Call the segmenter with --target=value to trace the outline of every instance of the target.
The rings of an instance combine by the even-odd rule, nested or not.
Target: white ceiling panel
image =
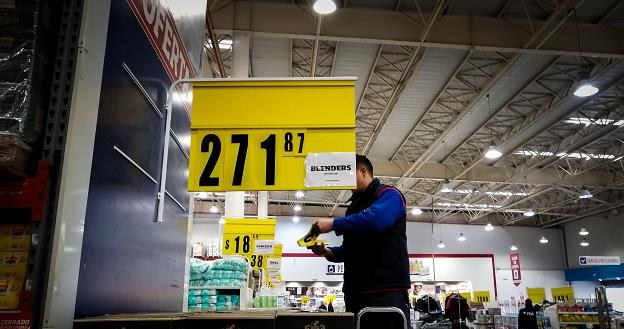
[[[267,38],[255,37],[252,42],[252,52],[251,56],[252,74],[253,77],[288,77],[290,74],[290,43],[288,39]]]
[[[346,42],[339,42],[337,48],[333,76],[336,77],[341,77],[352,76],[357,77],[356,88],[356,105],[361,96],[372,67],[374,63],[375,57],[379,49],[379,45],[371,44],[350,43]]]
[[[427,109],[466,54],[465,50],[429,49],[414,73],[411,80],[403,91],[387,121],[370,151],[369,156],[374,159],[390,159],[403,140],[407,137],[418,120]]]

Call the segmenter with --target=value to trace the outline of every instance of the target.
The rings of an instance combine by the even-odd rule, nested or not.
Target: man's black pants
[[[355,319],[357,322],[357,316],[360,310],[366,307],[396,307],[402,310],[405,316],[409,328],[411,328],[410,315],[409,299],[407,291],[390,291],[386,292],[380,292],[361,294],[346,293],[345,296],[346,311],[354,313]],[[362,317],[361,329],[403,329],[403,321],[400,315],[391,313],[370,313]]]

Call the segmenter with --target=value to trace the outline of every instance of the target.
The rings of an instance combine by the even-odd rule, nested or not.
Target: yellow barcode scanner
[[[317,239],[320,234],[320,233],[317,228],[313,225],[310,229],[308,233],[303,237],[298,240],[297,243],[300,247],[309,247],[313,246],[321,241]]]

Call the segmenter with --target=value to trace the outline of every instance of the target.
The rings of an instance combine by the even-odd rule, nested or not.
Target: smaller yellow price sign
[[[545,300],[546,300],[546,293],[544,288],[527,288],[527,295],[530,300],[535,304],[540,303]]]
[[[310,302],[310,298],[307,296],[302,296],[301,298],[301,302],[302,304],[306,304]]]
[[[473,297],[472,301],[478,303],[489,303],[490,301],[490,291],[474,291],[473,293]]]
[[[551,288],[551,291],[554,302],[566,303],[575,302],[575,296],[574,292],[573,287],[569,286],[565,286],[567,287]]]
[[[334,302],[336,300],[336,296],[334,295],[329,295],[324,297],[324,302],[327,303]]]

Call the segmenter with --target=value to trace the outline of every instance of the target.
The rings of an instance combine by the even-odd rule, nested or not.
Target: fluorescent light
[[[412,209],[411,212],[412,215],[419,215],[423,213],[423,212],[420,208],[416,207]]]
[[[515,251],[519,250],[518,249],[518,247],[514,244],[512,244],[510,248],[510,250]]]
[[[485,155],[486,158],[491,159],[497,159],[501,157],[502,156],[502,152],[495,146],[494,145],[490,145],[486,150]]]
[[[445,183],[445,185],[444,183],[440,190],[441,193],[449,193],[453,191],[453,189],[448,186],[449,185]]]
[[[531,217],[535,215],[535,213],[530,209],[528,209],[525,213],[524,211],[524,216],[529,217]]]
[[[298,216],[293,216],[292,218],[292,222],[297,223],[301,220],[300,219]]]
[[[579,230],[579,235],[584,236],[588,235],[590,234],[585,227],[582,227],[580,231]]]
[[[487,223],[486,227],[485,225],[485,230],[488,231],[493,231],[494,229],[493,225],[491,223]]]
[[[594,86],[590,83],[584,83],[580,85],[579,85],[575,91],[574,90],[574,95],[578,97],[586,97],[591,96],[597,93],[599,90],[598,88]]]
[[[589,190],[585,189],[582,189],[579,195],[580,200],[581,199],[588,199],[593,197],[593,196]]]
[[[218,222],[218,223],[222,225],[225,224],[225,219],[222,217],[221,217]]]
[[[545,244],[549,242],[549,240],[544,236],[543,235],[539,241],[540,243]]]
[[[298,191],[295,193],[295,197],[298,198],[303,198],[305,195],[303,191]]]
[[[444,243],[442,242],[444,241],[440,241],[438,245],[436,246],[441,249],[442,249],[446,247]]]
[[[602,279],[598,279],[598,281],[602,282],[604,280]]]
[[[581,246],[586,247],[590,245],[586,238],[585,239],[584,237],[580,243]]]
[[[459,238],[458,236],[458,241],[462,242],[466,241],[466,237],[462,234],[464,233],[460,233]]]
[[[622,279],[619,277],[616,278],[618,281]]]
[[[202,199],[204,200],[209,198],[209,196],[207,192],[198,192],[200,193],[195,193],[195,198],[198,199]]]
[[[319,14],[326,15],[324,14],[329,14],[333,13],[336,9],[337,8],[335,3],[331,0],[316,0],[314,4],[313,5],[313,9]]]
[[[219,208],[215,205],[212,205],[209,210],[212,213],[217,213],[219,212]]]
[[[294,211],[297,212],[302,210],[302,207],[299,205],[295,205],[293,208]]]

